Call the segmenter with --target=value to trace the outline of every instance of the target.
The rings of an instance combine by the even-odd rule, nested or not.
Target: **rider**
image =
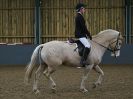
[[[86,5],[82,3],[78,3],[76,6],[76,9],[77,13],[75,19],[75,36],[77,39],[78,37],[80,41],[85,47],[85,48],[83,52],[83,55],[80,62],[81,65],[84,66],[86,65],[86,60],[88,56],[88,55],[90,52],[91,45],[89,41],[87,39],[88,36],[91,41],[92,37],[92,35],[91,37],[89,30],[88,32],[85,22],[85,18],[84,20],[83,13],[84,15]]]

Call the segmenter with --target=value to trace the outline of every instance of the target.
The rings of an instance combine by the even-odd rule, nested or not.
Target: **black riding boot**
[[[81,59],[80,63],[84,68],[87,63],[86,62],[88,56],[90,52],[90,48],[87,48],[87,46],[84,50],[83,55]]]

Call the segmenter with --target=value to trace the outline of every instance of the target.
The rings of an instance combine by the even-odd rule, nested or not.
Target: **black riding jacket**
[[[77,13],[75,20],[75,37],[78,38],[86,37],[86,35],[91,39],[92,38],[89,31],[88,31],[86,26],[85,23],[84,17],[79,13]]]

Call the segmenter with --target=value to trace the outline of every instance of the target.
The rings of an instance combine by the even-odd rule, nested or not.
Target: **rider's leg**
[[[90,54],[90,48],[91,46],[89,41],[84,37],[85,38],[81,38],[79,39],[81,42],[85,47],[82,58],[81,57],[81,62],[79,63],[83,66],[84,66],[88,63],[86,62],[89,52]]]

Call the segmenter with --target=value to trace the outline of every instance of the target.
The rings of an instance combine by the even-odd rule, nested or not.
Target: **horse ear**
[[[124,41],[124,39],[121,33],[122,32],[118,32],[120,33],[119,40],[121,40],[121,43],[125,42]]]
[[[119,39],[122,40],[123,43],[124,39],[121,33],[119,31],[120,34]]]

